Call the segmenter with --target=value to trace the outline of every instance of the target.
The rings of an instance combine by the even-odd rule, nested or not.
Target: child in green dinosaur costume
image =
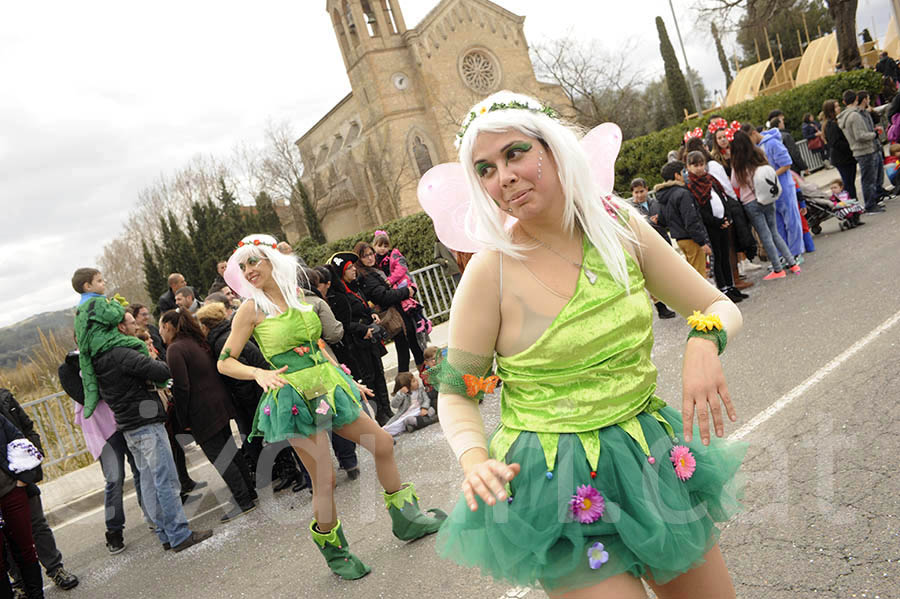
[[[126,335],[118,330],[117,325],[122,322],[127,302],[117,294],[112,300],[105,297],[106,285],[99,270],[92,268],[78,268],[72,277],[72,284],[75,291],[81,294],[81,299],[77,308],[74,325],[76,341],[80,352],[79,359],[85,396],[84,405],[84,417],[88,418],[93,412],[99,400],[98,385],[92,362],[93,358],[115,347],[129,347],[150,355],[144,342],[135,337]]]

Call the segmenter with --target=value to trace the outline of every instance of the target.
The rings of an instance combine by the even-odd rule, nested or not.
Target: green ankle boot
[[[310,525],[311,535],[331,570],[342,578],[348,580],[353,580],[361,578],[369,573],[371,569],[363,563],[356,556],[349,552],[348,545],[343,533],[341,524],[339,520],[333,529],[327,533],[321,533],[316,528],[317,523],[314,519]]]
[[[392,530],[394,535],[401,540],[413,540],[437,532],[443,522],[447,517],[446,513],[438,509],[431,509],[427,511],[433,515],[429,516],[421,511],[418,504],[418,499],[412,483],[405,483],[400,490],[392,494],[383,493],[386,507],[390,514],[393,523]]]

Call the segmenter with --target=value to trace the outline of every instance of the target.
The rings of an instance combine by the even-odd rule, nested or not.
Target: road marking
[[[859,340],[842,353],[833,359],[800,384],[794,388],[729,436],[729,440],[740,440],[749,434],[796,399],[871,342],[877,337],[889,329],[900,320],[900,310],[863,338]]]

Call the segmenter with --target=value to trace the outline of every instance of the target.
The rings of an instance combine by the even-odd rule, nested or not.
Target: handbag
[[[378,314],[380,321],[380,325],[387,332],[386,340],[392,339],[399,334],[405,334],[405,325],[402,316],[396,307],[392,306]]]
[[[817,136],[808,141],[807,145],[808,149],[813,151],[822,149],[824,147],[824,143],[821,137]]]

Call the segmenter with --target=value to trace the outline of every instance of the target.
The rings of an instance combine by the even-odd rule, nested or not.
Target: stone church
[[[457,159],[453,141],[465,113],[475,103],[496,90],[508,89],[533,95],[568,115],[572,107],[560,87],[536,80],[523,27],[524,19],[487,0],[441,0],[415,28],[407,28],[398,0],[329,0],[325,1],[352,90],[296,142],[304,165],[304,180],[327,238],[333,240],[421,211],[416,198],[417,181],[433,165]]]

